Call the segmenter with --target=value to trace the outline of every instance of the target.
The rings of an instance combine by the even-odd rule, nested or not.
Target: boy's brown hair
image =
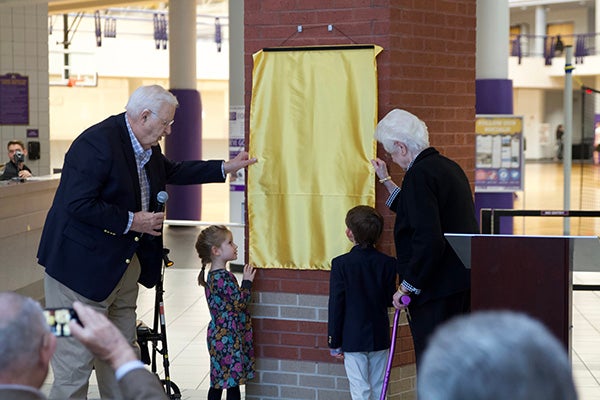
[[[374,246],[381,236],[383,229],[383,217],[372,207],[364,205],[360,205],[350,209],[347,213],[345,220],[346,225],[352,233],[357,244],[363,247]]]

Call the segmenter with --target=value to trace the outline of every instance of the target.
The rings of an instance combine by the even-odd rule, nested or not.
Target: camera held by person
[[[22,151],[17,150],[14,155],[14,160],[13,160],[15,164],[23,163],[25,161],[25,157]]]
[[[27,154],[24,143],[19,140],[12,140],[8,142],[7,148],[9,161],[5,164],[3,173],[0,177],[0,180],[15,180],[24,181],[26,178],[30,178],[32,175],[31,171],[24,162]]]

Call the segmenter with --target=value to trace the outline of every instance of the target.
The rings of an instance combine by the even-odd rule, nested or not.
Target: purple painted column
[[[171,135],[165,139],[165,155],[175,161],[201,160],[202,154],[201,148],[202,138],[202,108],[200,94],[197,90],[196,61],[196,0],[178,0],[169,3],[169,84],[170,90],[178,99],[179,107],[176,113]],[[167,204],[167,218],[175,220],[201,220],[201,185],[168,185],[169,200]]]
[[[504,114],[513,115],[513,104],[512,81],[508,79],[508,64],[509,50],[508,41],[510,20],[508,0],[497,0],[491,1],[477,0],[477,23],[478,27],[476,35],[476,114],[482,115],[487,114],[495,115]],[[475,192],[475,204],[478,221],[481,208],[497,208],[512,209],[514,205],[513,200],[514,193],[494,192]],[[504,218],[500,225],[501,233],[512,234],[513,228],[512,219]]]
[[[200,93],[192,89],[171,89],[170,91],[176,96],[179,102],[179,106],[176,112],[171,134],[165,138],[165,156],[173,161],[197,160],[202,158],[202,130],[201,119],[202,109]],[[167,205],[167,218],[175,220],[201,220],[201,185],[167,185],[167,190],[169,194],[169,199]]]
[[[513,100],[512,81],[507,79],[476,79],[476,114],[502,114],[513,115]],[[481,208],[512,209],[514,205],[514,193],[510,192],[475,192],[475,206],[478,222],[479,224],[480,212]],[[505,217],[501,219],[500,228],[500,233],[505,234],[513,234],[513,221],[512,217]]]
[[[476,79],[476,114],[504,114],[513,115],[513,90],[512,81],[508,79]]]

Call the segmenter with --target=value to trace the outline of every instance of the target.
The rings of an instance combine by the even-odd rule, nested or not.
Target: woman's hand
[[[389,176],[386,163],[382,160],[378,158],[374,158],[376,159],[371,160],[371,162],[379,179],[383,179]]]

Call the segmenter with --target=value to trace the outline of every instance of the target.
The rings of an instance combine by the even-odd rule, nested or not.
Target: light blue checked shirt
[[[125,115],[125,120],[130,139],[133,147],[136,163],[140,186],[141,194],[142,211],[149,211],[150,191],[148,178],[144,167],[151,157],[152,152],[151,148],[145,151],[135,136],[132,130],[126,114]],[[133,221],[134,213],[130,210],[129,213],[128,223],[126,228],[124,234],[128,233],[131,227]]]

